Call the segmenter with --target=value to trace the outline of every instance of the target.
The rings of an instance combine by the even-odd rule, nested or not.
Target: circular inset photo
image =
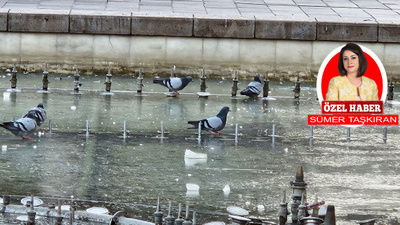
[[[348,43],[337,48],[330,52],[321,65],[319,71],[317,79],[317,89],[318,99],[320,103],[325,100],[335,100],[344,101],[348,100],[352,101],[357,100],[365,101],[372,100],[376,100],[385,101],[387,94],[387,79],[386,72],[379,58],[369,49],[361,45],[353,43]]]

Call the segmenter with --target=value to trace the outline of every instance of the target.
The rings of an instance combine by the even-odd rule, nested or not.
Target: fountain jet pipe
[[[160,199],[158,196],[157,203],[156,212],[154,212],[154,219],[155,225],[162,225],[163,221],[163,214],[160,210]]]
[[[264,98],[268,97],[269,91],[269,85],[268,72],[266,72],[266,76],[264,80],[263,93],[263,97],[266,97]]]
[[[3,199],[2,210],[1,208],[0,213],[4,213],[6,209],[7,205],[9,205],[11,200],[11,196],[7,195],[3,195],[2,197]]]
[[[47,63],[45,63],[45,65],[43,73],[43,77],[42,81],[43,85],[42,89],[45,91],[49,90],[48,89],[48,83],[49,85],[48,77],[49,71],[48,73],[47,67]]]
[[[89,137],[89,122],[90,121],[86,120],[86,137]]]
[[[174,225],[175,221],[175,219],[171,214],[172,208],[172,204],[170,200],[169,202],[168,215],[165,219],[165,224],[168,225]]]
[[[31,203],[29,211],[27,211],[28,218],[27,225],[33,225],[35,224],[35,220],[36,212],[34,210],[34,197],[32,194],[31,199]]]
[[[279,225],[285,225],[287,220],[287,217],[289,214],[287,207],[288,204],[286,202],[286,192],[284,189],[283,194],[282,202],[280,204],[279,221]]]
[[[386,145],[387,137],[387,127],[385,127],[383,131],[383,141]]]
[[[347,131],[347,139],[346,137],[348,143],[350,140],[350,129],[348,126]]]
[[[75,92],[79,92],[79,88],[81,85],[79,80],[80,76],[78,72],[78,66],[75,66],[76,69],[74,77],[74,90]]]
[[[192,225],[192,223],[189,218],[189,212],[190,214],[189,209],[189,205],[186,205],[186,212],[185,221],[181,224],[186,225]]]
[[[304,177],[303,168],[302,166],[298,166],[295,178],[295,181],[291,181],[290,184],[293,191],[292,196],[292,203],[291,207],[292,217],[292,221],[293,223],[297,223],[299,219],[297,215],[298,215],[298,211],[301,199],[303,198],[305,203],[306,201],[306,189],[307,183],[304,182]]]
[[[161,136],[161,141],[164,137],[164,124],[162,120],[161,122],[161,132],[160,130]]]
[[[49,133],[53,132],[52,131],[52,121],[53,120],[49,119]]]
[[[124,121],[123,124],[123,139],[126,139],[126,121]]]
[[[203,67],[202,72],[201,81],[200,88],[200,92],[205,92],[207,87],[206,85],[206,81],[205,70]]]
[[[72,199],[70,209],[69,224],[72,225],[73,225],[74,219],[75,209],[74,205],[74,201]]]
[[[393,100],[394,98],[394,88],[393,81],[393,77],[391,77],[391,80],[389,85],[388,86],[387,100]]]
[[[108,67],[108,73],[106,75],[106,80],[104,84],[106,85],[106,92],[110,92],[111,90],[112,78],[111,69],[109,65]]]
[[[238,124],[236,124],[235,127],[235,144],[239,143],[238,142]]]
[[[139,71],[139,75],[137,79],[138,80],[137,85],[137,93],[140,94],[142,93],[143,85],[144,87],[142,73],[142,68],[140,68]]]
[[[179,203],[178,216],[176,220],[175,219],[175,224],[177,225],[181,225],[183,224],[184,220],[181,216],[182,207],[181,203]]]
[[[298,215],[298,220],[300,220],[305,217],[308,216],[307,207],[305,204],[304,198],[305,198],[304,192],[302,195],[301,202],[299,206]]]
[[[201,130],[202,132],[201,127],[201,122],[199,122],[198,127],[198,144],[202,143],[201,142]]]
[[[11,88],[14,89],[17,87],[17,74],[16,65],[15,62],[12,70],[12,77],[10,81],[11,81]]]
[[[62,201],[58,200],[58,205],[57,214],[56,218],[55,225],[62,225],[62,220],[63,218],[61,214],[61,202]]]
[[[232,90],[232,94],[231,92],[232,97],[235,97],[237,95],[238,87],[238,75],[236,70],[234,73],[234,76]]]
[[[170,75],[171,78],[176,77],[175,73],[174,72],[176,68],[175,64],[171,69],[171,77]]]
[[[295,83],[295,87],[293,91],[294,91],[294,98],[297,99],[300,97],[300,85],[299,76],[299,72],[297,75],[297,79]]]

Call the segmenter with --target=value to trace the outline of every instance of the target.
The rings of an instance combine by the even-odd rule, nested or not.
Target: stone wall
[[[350,21],[319,21],[309,18],[251,17],[231,18],[202,15],[202,16],[179,14],[158,15],[105,12],[89,12],[62,10],[37,10],[0,10],[0,56],[0,66],[4,69],[15,63],[23,70],[34,72],[42,71],[44,63],[49,63],[49,72],[72,73],[74,65],[78,65],[82,73],[102,73],[110,63],[115,74],[131,74],[143,67],[144,75],[168,75],[171,67],[176,64],[176,73],[187,74],[199,74],[203,67],[210,76],[231,76],[235,70],[242,76],[250,77],[256,72],[262,73],[269,72],[271,77],[290,79],[299,72],[304,79],[315,79],[320,65],[330,51],[350,41],[361,44],[375,52],[385,66],[388,76],[398,77],[400,63],[398,26],[391,24],[379,24],[375,22],[358,20]]]

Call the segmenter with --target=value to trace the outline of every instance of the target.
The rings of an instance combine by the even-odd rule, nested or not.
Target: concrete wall
[[[77,65],[81,73],[106,73],[106,67],[110,63],[114,74],[122,73],[131,74],[143,67],[144,74],[151,75],[159,74],[164,75],[169,75],[171,66],[176,65],[178,74],[200,74],[201,68],[205,68],[207,75],[222,75],[231,76],[236,69],[241,76],[250,76],[256,72],[263,74],[269,71],[271,78],[275,77],[292,78],[300,71],[303,78],[312,80],[316,78],[320,65],[329,52],[348,42],[279,40],[212,38],[149,36],[129,36],[113,35],[38,33],[0,32],[1,43],[0,48],[0,65],[3,71],[16,63],[18,68],[32,72],[42,72],[44,63],[48,62],[49,72],[74,73],[73,65]],[[400,68],[400,45],[392,43],[360,43],[375,52],[385,66],[388,76],[398,76],[397,72]]]

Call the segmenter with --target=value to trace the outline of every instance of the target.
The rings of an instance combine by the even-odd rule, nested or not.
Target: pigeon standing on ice
[[[194,125],[188,129],[198,129],[199,123],[201,124],[201,130],[213,131],[212,132],[212,134],[220,134],[219,131],[223,129],[225,126],[227,118],[227,115],[229,111],[229,107],[225,106],[224,106],[216,116],[206,119],[195,121],[188,121],[188,124]]]
[[[258,73],[254,76],[254,80],[248,84],[248,85],[244,90],[240,92],[241,95],[245,95],[251,97],[256,97],[260,94],[263,89],[260,78],[260,76]]]
[[[24,139],[33,139],[27,136],[31,134],[35,131],[36,131],[37,127],[43,124],[47,117],[47,114],[42,103],[39,103],[37,107],[31,108],[26,115],[21,118],[17,120],[0,124],[0,126],[12,132],[14,135],[22,137]]]
[[[193,78],[189,76],[188,76],[184,78],[173,77],[164,79],[155,79],[154,78],[153,83],[157,83],[161,85],[166,87],[172,92],[179,94],[178,91],[179,91],[186,87],[190,81],[191,82],[193,79]]]
[[[25,118],[30,118],[35,120],[38,126],[41,126],[46,119],[47,118],[47,114],[42,103],[39,103],[37,107],[31,108],[28,112],[24,117]]]
[[[36,130],[37,125],[36,120],[28,117],[23,117],[25,118],[21,118],[15,121],[9,122],[5,122],[1,124],[0,125],[2,127],[12,132],[14,135],[22,137],[24,139],[29,139],[31,140],[32,138],[26,136],[32,133]]]

